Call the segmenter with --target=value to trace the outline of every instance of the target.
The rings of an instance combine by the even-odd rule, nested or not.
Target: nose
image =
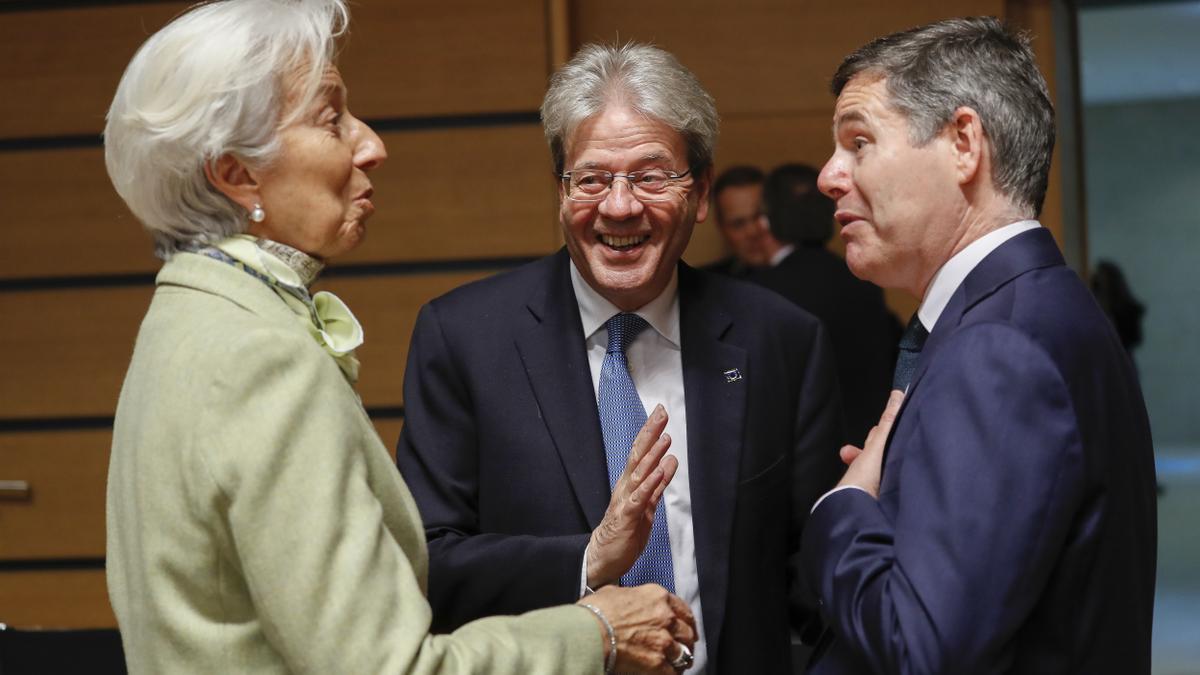
[[[624,220],[641,215],[643,204],[633,195],[632,188],[627,180],[615,179],[605,197],[599,204],[599,212],[603,217],[613,220]]]
[[[387,153],[385,145],[380,137],[365,123],[355,117],[355,121],[359,128],[357,136],[353,159],[355,166],[366,172],[378,167],[387,159]]]
[[[835,201],[849,192],[849,174],[845,165],[838,155],[836,150],[823,167],[818,177],[818,188],[821,192]]]

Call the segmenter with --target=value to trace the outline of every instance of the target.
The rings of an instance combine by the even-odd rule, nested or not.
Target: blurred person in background
[[[738,278],[746,278],[756,270],[774,265],[792,249],[775,237],[768,226],[763,207],[763,172],[756,167],[743,165],[728,168],[719,175],[713,185],[713,204],[717,229],[731,255],[705,266],[705,270]]]
[[[772,170],[765,180],[764,197],[766,219],[774,239],[788,245],[786,255],[773,266],[758,270],[750,279],[782,295],[821,320],[829,334],[836,362],[839,386],[849,442],[862,444],[884,407],[890,391],[901,325],[887,308],[880,288],[853,275],[842,258],[825,247],[833,234],[835,203],[819,191],[817,184],[818,170],[804,164],[786,164]]]

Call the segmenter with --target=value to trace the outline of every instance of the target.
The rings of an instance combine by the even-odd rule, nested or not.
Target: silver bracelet
[[[603,625],[607,633],[610,646],[610,650],[605,663],[605,675],[612,675],[614,671],[617,657],[617,641],[614,629],[600,609],[591,604],[581,603],[581,606],[587,608],[596,615]]]

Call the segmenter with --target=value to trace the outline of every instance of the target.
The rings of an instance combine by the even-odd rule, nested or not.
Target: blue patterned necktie
[[[648,417],[630,375],[625,352],[639,332],[648,326],[645,320],[634,314],[620,313],[607,320],[608,344],[599,379],[598,407],[606,453],[610,490],[614,488],[628,461],[634,439]],[[667,526],[664,498],[657,506],[647,546],[629,571],[621,577],[621,586],[631,586],[649,583],[657,583],[674,593],[673,565]]]
[[[915,312],[899,341],[899,352],[893,380],[893,389],[906,391],[914,374],[921,351],[929,334],[920,321],[918,316]]]

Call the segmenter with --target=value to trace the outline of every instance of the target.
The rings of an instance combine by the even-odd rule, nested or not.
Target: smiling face
[[[853,274],[883,287],[903,288],[921,298],[933,274],[949,259],[959,239],[966,206],[958,179],[952,133],[945,129],[922,147],[912,146],[907,118],[890,106],[885,80],[861,74],[851,79],[838,97],[834,117],[835,150],[821,172],[818,183],[822,192],[837,202],[836,218],[846,245],[846,260]]]
[[[690,238],[694,224],[707,216],[708,174],[690,177],[668,188],[668,200],[642,203],[635,198],[627,181],[617,178],[602,202],[578,202],[567,199],[560,186],[560,220],[571,259],[589,285],[623,311],[632,311],[646,304],[663,292]],[[617,173],[661,168],[679,174],[688,170],[687,149],[683,136],[666,125],[617,103],[579,125],[566,144],[566,170],[599,169]]]
[[[366,173],[381,164],[387,157],[383,142],[368,126],[350,114],[347,105],[347,92],[338,70],[330,65],[322,81],[320,92],[296,120],[280,130],[281,151],[269,166],[255,173],[259,199],[267,216],[262,223],[250,223],[249,234],[278,241],[325,260],[341,255],[355,248],[365,237],[367,220],[375,209],[370,199],[373,189]]]

